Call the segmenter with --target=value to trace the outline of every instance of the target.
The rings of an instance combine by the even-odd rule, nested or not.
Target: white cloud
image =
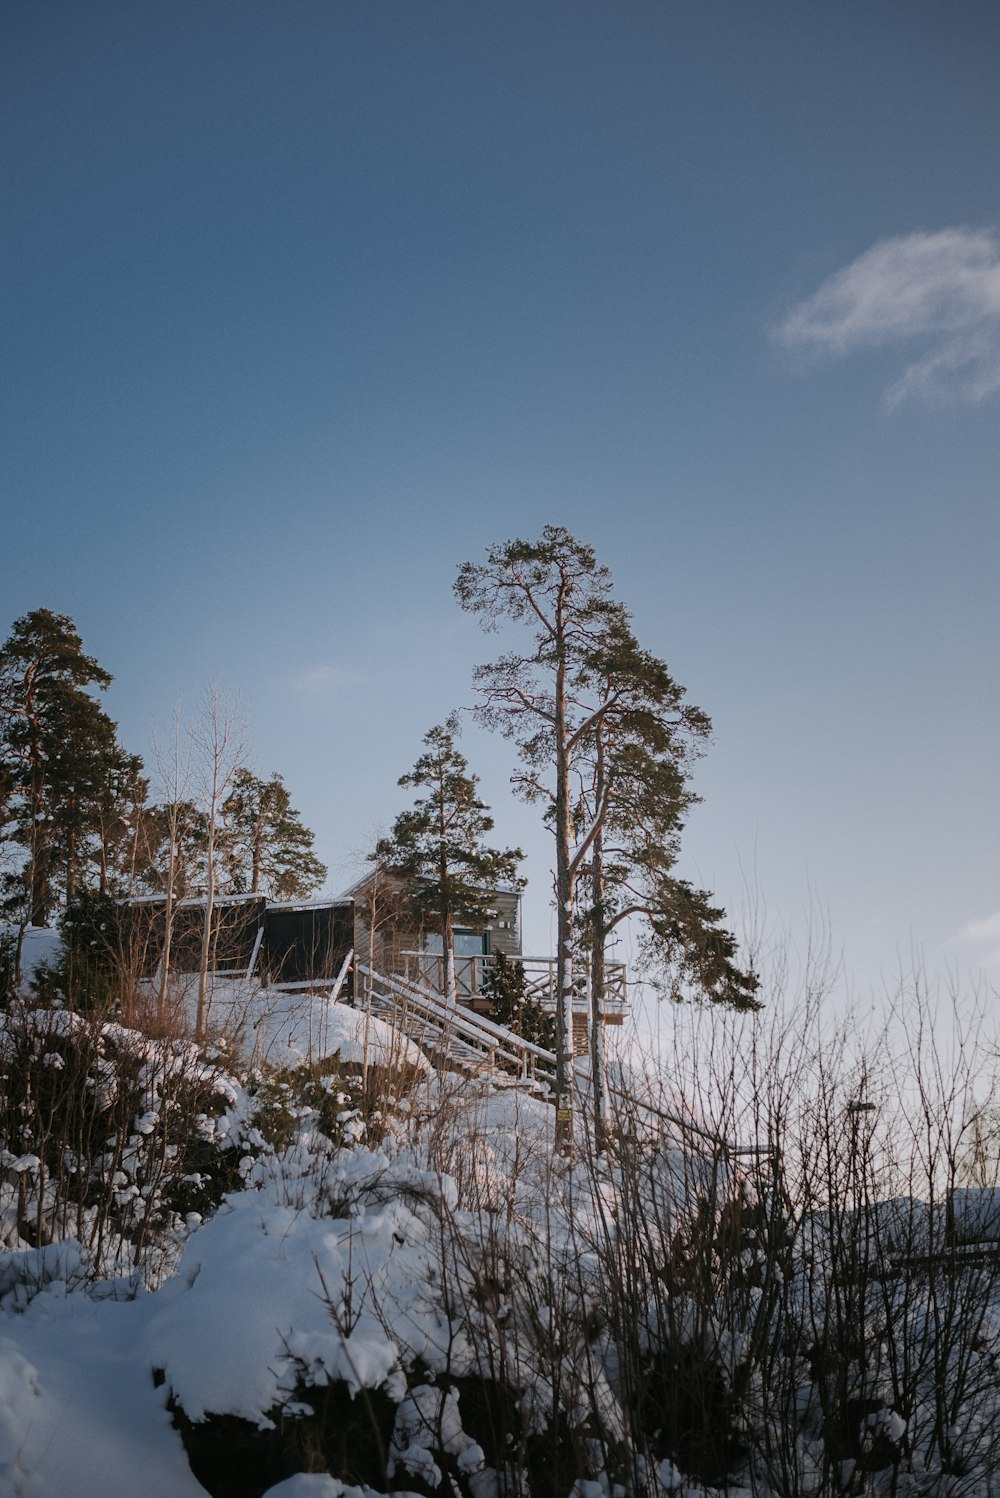
[[[349,683],[352,674],[345,668],[331,663],[320,663],[297,671],[290,679],[290,685],[293,691],[303,696],[322,697],[331,695],[339,688]]]
[[[986,918],[967,922],[958,933],[957,940],[966,945],[980,948],[982,965],[994,968],[1000,968],[1000,910]]]
[[[865,348],[903,346],[914,351],[902,374],[884,393],[890,408],[909,398],[938,399],[948,397],[977,402],[1000,390],[1000,239],[994,231],[954,228],[932,233],[916,233],[881,241],[826,280],[814,294],[794,308],[775,333],[786,346],[819,355],[843,356]]]
[[[968,922],[959,933],[959,939],[964,942],[973,944],[994,943],[1000,944],[1000,911],[984,919]]]

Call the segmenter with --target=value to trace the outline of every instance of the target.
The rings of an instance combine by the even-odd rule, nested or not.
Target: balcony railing
[[[556,1010],[556,979],[557,963],[555,958],[511,955],[507,961],[521,964],[525,971],[527,995],[552,1013]],[[444,960],[441,954],[405,951],[401,954],[404,975],[412,981],[422,981],[441,994],[445,991]],[[493,959],[487,955],[455,956],[455,974],[459,1002],[471,1003],[479,996],[485,971]],[[606,965],[605,990],[601,1005],[602,1015],[607,1019],[619,1019],[628,1012],[626,964],[610,961]],[[589,965],[578,960],[574,964],[575,984],[574,1011],[583,1014],[589,1010]]]

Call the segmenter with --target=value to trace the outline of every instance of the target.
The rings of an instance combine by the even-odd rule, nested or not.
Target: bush
[[[0,1216],[6,1248],[40,1247],[68,1237],[80,1241],[95,1277],[140,1271],[147,1282],[158,1282],[189,1229],[216,1206],[225,1192],[243,1183],[247,1131],[239,1115],[239,1087],[206,1052],[184,1042],[148,1038],[132,1030],[61,1010],[14,1006],[9,1010],[0,1034]]]
[[[257,1127],[273,1149],[280,1150],[289,1146],[305,1133],[317,1133],[333,1148],[350,1148],[360,1144],[379,1145],[408,1106],[407,1099],[423,1076],[421,1070],[403,1063],[390,1066],[341,1060],[337,1052],[321,1061],[286,1069],[268,1068],[256,1073],[247,1086],[253,1100]]]

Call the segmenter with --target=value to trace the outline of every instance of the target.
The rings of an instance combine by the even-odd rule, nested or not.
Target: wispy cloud
[[[931,400],[947,398],[978,402],[1000,391],[1000,239],[993,230],[953,228],[933,233],[916,233],[881,241],[825,281],[814,294],[796,306],[776,330],[776,338],[788,347],[823,356],[845,356],[865,348],[898,346],[908,354],[903,373],[884,393],[890,409],[911,398]]]
[[[289,681],[290,688],[301,696],[321,698],[331,696],[340,688],[350,683],[352,674],[347,668],[331,663],[319,663],[301,669],[292,675]]]
[[[959,931],[957,939],[960,943],[980,949],[981,960],[985,966],[1000,968],[1000,911],[983,919],[970,921]]]

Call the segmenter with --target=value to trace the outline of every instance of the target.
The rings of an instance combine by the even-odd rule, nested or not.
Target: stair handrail
[[[480,1014],[459,1006],[457,1013],[469,1026],[488,1034],[500,1041],[514,1043],[518,1049],[526,1051],[554,1067],[556,1058],[554,1053],[516,1034],[508,1028]],[[373,973],[373,977],[381,980],[407,994],[418,997],[436,1012],[452,1020],[456,1015],[456,1010],[438,995],[436,991],[416,980],[404,977]],[[359,964],[360,969],[367,974],[369,970],[364,964]]]
[[[530,1055],[535,1059],[554,1067],[556,1062],[554,1053],[517,1035],[506,1027],[461,1007],[457,1009],[441,999],[436,992],[413,980],[376,972],[359,963],[359,969],[364,973],[398,991],[406,998],[417,1001],[427,1012],[459,1029],[487,1040],[492,1044],[511,1045],[516,1050]]]
[[[527,1053],[553,1070],[556,1064],[556,1054],[523,1038],[484,1016],[455,1008],[440,999],[436,993],[415,980],[381,973],[358,961],[357,970],[421,1008],[434,1020],[450,1025],[454,1029],[477,1038],[491,1053],[499,1050],[510,1060],[518,1062],[522,1059],[517,1053]],[[766,1157],[774,1152],[770,1146],[741,1146],[687,1117],[662,1108],[609,1081],[606,1085],[612,1095],[709,1143],[725,1158]],[[580,1079],[575,1077],[576,1089],[580,1088]]]
[[[440,1026],[442,1035],[447,1028],[477,1044],[478,1048],[495,1057],[499,1055],[522,1071],[529,1060],[534,1070],[539,1071],[539,1061],[546,1069],[555,1067],[555,1055],[517,1036],[505,1027],[443,1002],[433,992],[411,981],[382,973],[359,961],[356,968],[362,975],[392,991]]]

